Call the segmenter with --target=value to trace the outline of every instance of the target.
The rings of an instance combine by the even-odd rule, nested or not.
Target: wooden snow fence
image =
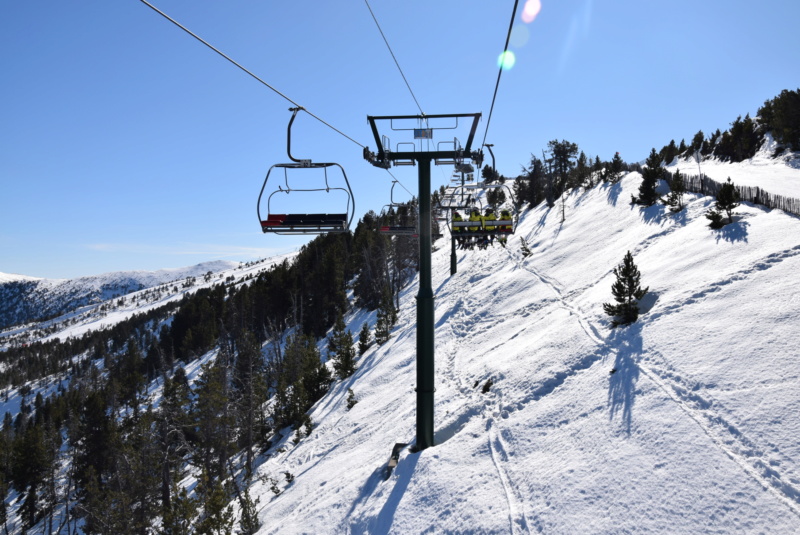
[[[800,217],[800,199],[772,194],[759,187],[747,186],[738,185],[734,184],[739,193],[741,201],[749,202],[762,205],[771,208],[776,208]],[[716,196],[724,182],[718,182],[705,175],[682,175],[687,192],[698,193],[708,196]],[[668,171],[664,174],[671,180],[674,175]]]

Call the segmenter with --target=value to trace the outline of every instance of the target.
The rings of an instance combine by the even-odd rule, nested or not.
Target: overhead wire
[[[139,0],[144,4],[207,47],[262,84],[295,106],[301,108],[312,117],[321,123],[362,148],[366,147],[354,139],[311,112],[306,108],[295,101],[227,55],[193,32],[173,18],[146,0]],[[367,0],[365,0],[366,4],[395,62],[421,114],[425,115],[405,76],[380,26]],[[398,179],[387,169],[390,176],[407,192],[413,197],[413,193]]]
[[[413,99],[419,110],[421,115],[425,115],[398,61],[379,23],[375,14],[370,5],[368,0],[364,1],[392,57]],[[393,180],[401,186],[407,193],[413,197],[415,195],[387,168],[386,170]]]
[[[237,67],[294,105],[301,108],[312,117],[324,125],[338,133],[362,148],[366,147],[308,110],[268,83],[222,52],[200,37],[171,17],[153,5],[146,0],[140,0],[140,1],[184,31]]]
[[[481,147],[485,146],[486,137],[487,137],[492,114],[496,99],[502,73],[504,69],[504,59],[508,50],[511,35],[514,21],[519,0],[515,0],[514,6],[505,43],[504,50],[501,62],[495,87],[489,114],[487,119],[487,123]]]
[[[396,65],[411,95],[419,110],[421,115],[425,115],[398,61],[377,19],[370,5],[368,0],[364,0],[380,33]]]

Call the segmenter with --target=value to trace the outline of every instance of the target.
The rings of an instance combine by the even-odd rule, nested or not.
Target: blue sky
[[[137,0],[38,1],[3,3],[0,24],[0,271],[58,279],[121,270],[179,267],[213,259],[249,260],[291,250],[303,243],[302,238],[261,235],[254,206],[266,172],[272,164],[286,161],[285,136],[289,103],[200,44]],[[486,143],[493,143],[499,172],[512,176],[554,138],[576,142],[587,155],[610,159],[617,150],[626,161],[643,161],[651,148],[726,126],[740,114],[751,113],[782,90],[799,88],[800,3],[788,0],[659,2],[583,0],[542,0],[539,15],[527,25],[521,18],[524,0],[520,0],[514,38],[515,65],[503,75]],[[153,3],[316,115],[364,145],[374,146],[365,116],[419,113],[363,1],[256,1],[160,0]],[[425,114],[483,112],[478,138],[482,140],[513,1],[371,0],[372,7]],[[356,197],[356,216],[389,203],[390,176],[364,162],[361,147],[307,116],[299,116],[294,133],[294,153],[318,161],[335,161],[345,167]],[[392,171],[411,190],[416,191],[416,169],[407,167]],[[452,169],[433,169],[433,185],[445,184]]]

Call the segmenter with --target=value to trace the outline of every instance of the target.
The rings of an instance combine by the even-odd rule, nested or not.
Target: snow
[[[800,337],[795,326],[800,315],[800,283],[794,275],[800,267],[800,221],[781,212],[745,204],[737,209],[737,221],[721,231],[710,230],[703,215],[712,199],[689,194],[686,212],[673,217],[662,207],[641,208],[622,203],[638,190],[640,175],[632,173],[619,183],[569,195],[564,224],[557,209],[539,207],[525,214],[507,250],[458,251],[458,274],[449,277],[449,246],[440,241],[433,260],[433,285],[436,292],[436,446],[418,453],[403,449],[396,470],[385,480],[387,459],[395,442],[412,442],[415,435],[415,282],[402,293],[399,323],[388,343],[365,353],[354,376],[336,386],[313,410],[314,433],[295,447],[288,436],[261,465],[251,493],[260,497],[261,533],[437,533],[800,532],[800,475],[797,414],[800,409]],[[601,304],[611,300],[612,270],[630,249],[650,291],[649,310],[632,326],[611,330]],[[360,402],[347,412],[346,389],[352,388]],[[535,254],[522,258],[518,237],[524,237]],[[266,478],[278,480],[283,493],[275,497]],[[488,378],[494,382],[487,394],[480,393]],[[290,485],[283,480],[286,470],[296,477]]]
[[[398,322],[387,344],[367,350],[353,376],[337,383],[312,409],[313,433],[295,446],[290,432],[260,459],[250,494],[259,500],[260,534],[517,533],[800,533],[800,330],[800,218],[746,203],[737,208],[735,222],[718,231],[709,229],[704,214],[714,200],[687,194],[685,211],[673,216],[662,206],[642,208],[626,202],[638,189],[641,176],[631,172],[618,184],[571,192],[566,199],[566,220],[562,222],[560,208],[539,206],[525,213],[507,248],[458,252],[458,273],[451,277],[448,233],[433,253],[436,341],[435,446],[416,453],[404,447],[390,476],[386,465],[394,443],[413,443],[415,435],[416,280],[403,290]],[[612,270],[630,250],[649,290],[638,322],[613,330],[601,304],[611,301]],[[775,161],[769,178],[777,185],[794,183],[794,169]],[[365,321],[373,326],[375,313],[356,310],[346,318],[354,335]],[[216,353],[211,351],[186,369],[191,381]],[[102,320],[109,324],[142,309],[131,305]],[[89,324],[77,324],[55,334],[61,338],[80,335]],[[237,284],[266,265],[234,270]],[[19,394],[13,390],[2,411],[19,405]],[[735,176],[737,164],[719,164],[721,174]],[[353,389],[359,403],[347,411],[347,389]],[[523,258],[519,240],[524,238],[534,254]],[[149,393],[157,407],[160,386]]]
[[[729,176],[734,184],[761,188],[772,194],[793,198],[800,199],[800,159],[795,154],[787,153],[776,159],[771,158],[777,146],[777,144],[768,133],[766,141],[753,158],[737,163],[723,162],[715,158],[702,161],[700,167],[701,172],[717,182],[725,182]],[[684,175],[698,175],[698,166],[693,157],[685,160],[676,160],[666,167],[673,173],[677,167]]]
[[[133,280],[143,285],[145,289],[125,294],[123,304],[116,298],[88,305],[53,319],[31,326],[16,326],[0,332],[0,348],[11,339],[32,328],[46,328],[56,324],[57,330],[49,334],[26,341],[77,338],[91,331],[102,330],[139,313],[144,313],[181,299],[186,295],[222,282],[235,285],[240,284],[275,265],[293,257],[296,252],[246,264],[223,261],[214,261],[183,268],[161,270],[153,272],[118,272],[61,281],[42,279],[44,283],[51,284],[51,291],[80,293],[92,288],[98,289],[120,280]],[[169,288],[177,287],[176,293],[166,289],[157,300],[144,299],[149,289],[165,283]],[[100,311],[102,304],[114,304],[109,311]],[[207,280],[203,278],[209,271],[214,275]],[[190,277],[195,279],[191,285],[185,283]]]
[[[23,281],[31,281],[42,280],[38,278],[23,275],[13,274],[9,274],[0,272],[0,284],[12,282]]]

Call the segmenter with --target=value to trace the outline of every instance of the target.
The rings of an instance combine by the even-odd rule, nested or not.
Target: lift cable
[[[390,53],[412,97],[420,111],[421,115],[425,115],[416,97],[413,92],[407,79],[401,68],[399,63],[393,52],[385,35],[382,30],[380,25],[370,5],[368,0],[364,0],[368,8]]]
[[[501,77],[503,70],[503,61],[501,60],[499,71],[493,97],[489,114],[487,120],[487,124],[481,148],[485,145],[487,135],[498,90]],[[519,0],[515,0],[510,23],[504,49],[503,55],[503,59],[508,50],[511,33]]]
[[[234,65],[297,107],[301,108],[312,117],[362,148],[366,147],[352,138],[314,114],[275,88],[235,61],[181,24],[154,6],[146,0],[139,0],[143,3],[180,28]]]
[[[397,182],[407,193],[413,197],[414,195],[409,189],[405,187],[405,185],[394,176],[389,169],[385,169],[396,183]]]

